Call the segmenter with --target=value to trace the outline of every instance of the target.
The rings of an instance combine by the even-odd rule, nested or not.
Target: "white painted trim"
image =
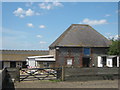
[[[120,63],[119,59],[120,57],[117,57],[117,67],[119,67],[119,63]]]
[[[102,57],[100,56],[98,56],[98,62],[97,60],[98,64],[98,67],[103,67],[102,62],[101,64],[102,60]]]
[[[54,55],[44,55],[42,56],[32,56],[28,57],[28,59],[31,58],[40,58],[47,57],[45,58],[50,57],[54,57]]]
[[[35,61],[55,61],[55,59],[53,58],[38,58],[40,59],[35,59]]]

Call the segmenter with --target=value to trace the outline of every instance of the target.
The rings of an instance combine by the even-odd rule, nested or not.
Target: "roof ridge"
[[[73,27],[74,25],[77,26],[75,25],[79,26],[77,25],[82,26],[90,26],[87,24],[72,24]]]
[[[68,27],[50,46],[52,46],[52,44],[54,44],[56,42],[56,45],[55,46],[57,46],[58,44],[64,38],[67,32],[70,31],[70,28],[72,28],[73,24]],[[59,41],[59,42],[58,41]]]

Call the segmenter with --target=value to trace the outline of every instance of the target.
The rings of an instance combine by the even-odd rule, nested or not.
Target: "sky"
[[[88,24],[91,26],[100,33],[106,37],[117,37],[118,31],[118,3],[116,2],[2,2],[2,49],[17,50],[48,50],[50,44],[56,40],[71,24]]]

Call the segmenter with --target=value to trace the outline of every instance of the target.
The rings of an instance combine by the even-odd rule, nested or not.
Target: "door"
[[[27,68],[26,62],[27,63],[25,60],[23,63],[22,61],[22,66],[23,68]]]
[[[117,67],[117,57],[115,57],[112,59],[113,63],[113,67]]]
[[[83,60],[82,62],[83,66],[84,67],[90,67],[90,58],[88,57],[83,57],[82,61]]]

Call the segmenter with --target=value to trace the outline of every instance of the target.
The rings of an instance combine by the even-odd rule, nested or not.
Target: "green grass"
[[[62,80],[58,80],[54,79],[56,80],[50,80],[48,81],[56,82],[60,82]]]

